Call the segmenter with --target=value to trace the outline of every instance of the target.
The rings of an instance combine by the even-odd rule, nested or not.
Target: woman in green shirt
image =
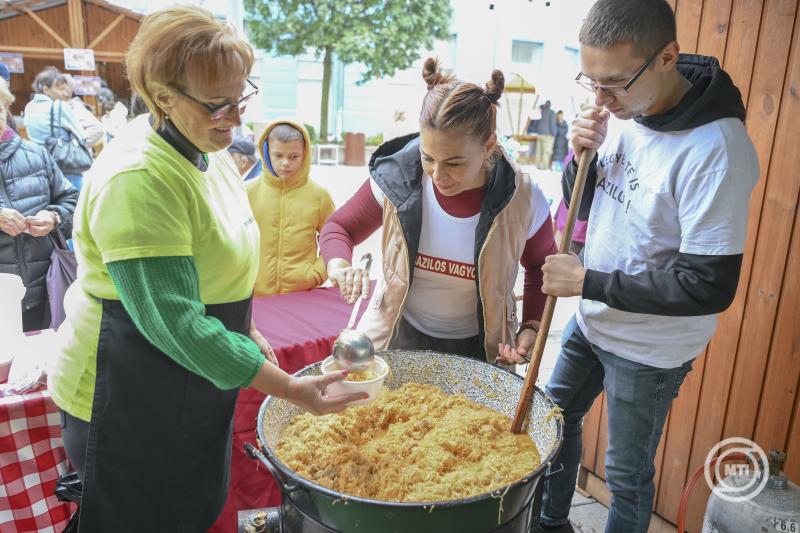
[[[227,492],[233,413],[239,387],[249,387],[293,402],[316,414],[338,411],[363,395],[328,396],[324,387],[345,375],[296,378],[279,369],[269,346],[250,319],[251,296],[258,267],[259,235],[239,173],[226,151],[247,101],[258,91],[247,78],[254,59],[250,46],[205,10],[195,7],[173,7],[146,16],[127,55],[127,71],[133,89],[145,100],[151,113],[134,119],[101,154],[87,175],[75,215],[74,237],[79,265],[78,279],[66,295],[67,320],[61,330],[65,346],[50,374],[50,392],[62,412],[64,445],[83,482],[80,532],[135,531],[205,531],[221,512]]]

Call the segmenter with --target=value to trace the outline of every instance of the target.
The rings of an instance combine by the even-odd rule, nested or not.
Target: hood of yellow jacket
[[[279,119],[268,125],[261,137],[259,143],[259,153],[263,163],[263,171],[260,179],[275,187],[282,188],[295,188],[303,185],[307,183],[309,179],[311,160],[311,150],[312,148],[308,132],[302,124],[288,119]],[[276,127],[283,124],[288,125],[302,133],[305,145],[302,164],[294,176],[285,179],[277,176],[273,169],[269,156],[269,134]]]

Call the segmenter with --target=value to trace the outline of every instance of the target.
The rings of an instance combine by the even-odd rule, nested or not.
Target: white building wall
[[[549,99],[556,110],[563,109],[568,119],[578,108],[579,103],[591,96],[572,81],[580,68],[577,63],[577,35],[582,19],[594,0],[552,0],[548,2],[541,0],[451,0],[453,15],[451,26],[452,40],[436,42],[432,50],[422,50],[420,58],[413,66],[390,77],[358,84],[365,67],[357,64],[335,67],[331,91],[329,125],[333,135],[348,131],[357,131],[372,135],[383,133],[386,138],[418,129],[416,123],[421,103],[426,91],[421,72],[424,59],[431,55],[439,56],[444,67],[452,69],[459,78],[483,85],[490,77],[493,68],[502,69],[508,81],[516,72],[535,85],[540,98],[527,96],[522,99],[524,117],[530,114],[535,106]],[[265,54],[261,61],[262,111],[265,120],[279,116],[291,116],[318,128],[322,73],[321,61],[310,56],[301,58],[276,58]],[[514,40],[542,43],[541,67],[515,63],[511,59]],[[503,133],[512,133],[507,112],[511,109],[512,123],[517,123],[520,99],[513,94],[501,102],[498,126]],[[394,122],[397,115],[405,116],[405,121]]]

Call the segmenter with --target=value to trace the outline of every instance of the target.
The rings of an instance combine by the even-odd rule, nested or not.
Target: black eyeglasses
[[[576,83],[590,92],[594,93],[599,89],[603,90],[606,94],[613,96],[620,96],[628,93],[630,88],[639,78],[651,64],[660,53],[666,45],[664,45],[655,52],[636,72],[625,85],[603,85],[595,83],[581,72],[579,72],[575,79]]]
[[[244,113],[249,99],[258,93],[259,89],[248,77],[247,82],[253,90],[248,94],[243,96],[235,103],[227,103],[219,105],[213,105],[199,100],[178,87],[172,87],[180,94],[205,108],[209,113],[209,118],[215,121],[220,120],[226,116],[234,106],[238,107],[239,113]]]

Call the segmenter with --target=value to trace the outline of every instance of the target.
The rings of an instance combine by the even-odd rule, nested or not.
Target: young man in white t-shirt
[[[555,463],[562,463],[565,470],[546,482],[538,527],[540,531],[573,531],[567,520],[581,453],[582,419],[596,397],[605,389],[608,411],[607,485],[613,495],[606,533],[644,533],[648,530],[654,495],[654,460],[667,412],[694,360],[700,354],[716,329],[716,314],[729,307],[735,295],[745,242],[749,197],[759,175],[757,155],[744,127],[745,110],[738,90],[714,58],[679,54],[674,15],[666,0],[599,0],[591,9],[580,32],[581,73],[576,81],[595,94],[595,107],[583,113],[573,122],[571,143],[576,157],[564,172],[564,198],[569,201],[577,170],[576,161],[584,149],[596,149],[578,217],[589,218],[584,265],[573,255],[550,255],[544,268],[543,292],[562,297],[582,295],[579,311],[565,330],[561,353],[546,391],[565,412],[564,444]]]

